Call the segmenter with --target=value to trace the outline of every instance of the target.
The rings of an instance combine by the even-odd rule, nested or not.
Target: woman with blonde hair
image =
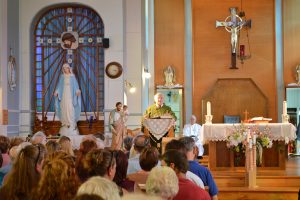
[[[110,180],[109,180],[106,178],[98,176],[96,176],[89,179],[79,187],[77,194],[77,195],[86,194],[92,194],[97,195],[106,200],[119,200],[121,199],[119,194],[118,193],[118,188],[116,184]]]
[[[33,199],[40,200],[40,199],[47,200],[66,200],[74,198],[79,185],[79,181],[75,172],[75,162],[73,157],[62,151],[58,151],[48,156],[48,158],[44,161],[43,168],[43,172],[37,188],[33,197]]]
[[[74,156],[74,152],[73,150],[71,141],[69,137],[65,136],[61,136],[58,141],[59,145],[60,143],[61,149],[61,150],[72,156]]]
[[[37,185],[40,178],[40,175],[42,163],[46,154],[46,150],[44,146],[40,144],[35,145],[28,145],[21,149],[15,161],[11,170],[7,176],[7,178],[4,182],[3,186],[0,189],[0,194],[1,200],[6,200],[6,199],[10,200],[19,199],[28,199],[33,191]]]

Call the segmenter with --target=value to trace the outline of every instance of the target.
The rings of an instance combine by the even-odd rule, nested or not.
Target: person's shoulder
[[[171,107],[165,104],[163,104],[162,108],[169,109],[171,110]]]

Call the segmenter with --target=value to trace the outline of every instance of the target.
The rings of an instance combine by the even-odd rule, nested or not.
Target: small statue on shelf
[[[174,86],[175,78],[175,72],[174,68],[169,65],[170,66],[167,66],[164,70],[165,82],[165,86]]]

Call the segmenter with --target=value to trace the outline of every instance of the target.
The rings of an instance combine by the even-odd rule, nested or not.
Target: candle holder
[[[282,123],[289,123],[289,115],[287,114],[282,114]]]
[[[213,115],[205,115],[205,124],[212,124]]]

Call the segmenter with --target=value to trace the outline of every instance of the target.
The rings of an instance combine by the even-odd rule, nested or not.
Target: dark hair
[[[24,142],[24,139],[20,137],[14,137],[10,139],[10,148],[14,147],[12,146],[17,146],[23,142]]]
[[[90,151],[86,156],[84,168],[89,170],[89,176],[102,176],[102,177],[108,172],[109,168],[115,165],[116,164],[115,153],[116,152],[112,151],[101,149],[97,149]]]
[[[150,170],[158,164],[159,157],[159,153],[158,150],[154,147],[146,147],[141,153],[140,157],[139,158],[139,163],[141,167],[144,171],[152,171]]]
[[[69,32],[65,33],[62,37],[62,41],[64,42],[66,40],[73,42],[76,42],[76,40],[75,36],[71,33],[67,33]]]
[[[123,104],[121,102],[117,102],[116,105],[116,107],[121,104]]]
[[[71,139],[69,137],[65,136],[61,136],[58,141],[58,143],[60,143],[64,141],[68,141],[71,142]]]
[[[178,140],[180,141],[184,144],[186,152],[192,151],[194,146],[195,146],[195,142],[193,138],[191,137],[183,137]]]
[[[176,170],[178,171],[185,174],[188,170],[189,167],[187,158],[185,154],[179,151],[175,150],[168,150],[163,154],[162,159],[168,165],[166,166],[170,166],[171,163],[173,163],[175,168],[175,172]]]
[[[115,151],[116,155],[116,172],[113,180],[116,184],[120,186],[120,185],[125,178],[126,178],[128,165],[128,159],[126,155],[123,151],[119,150],[117,150]]]
[[[165,149],[165,151],[172,150],[177,150],[181,152],[186,153],[185,148],[185,146],[181,141],[174,139],[170,141],[166,144]]]
[[[1,135],[0,136],[0,149],[2,153],[7,153],[8,149],[9,149],[10,141],[8,137]]]
[[[97,195],[93,194],[82,194],[77,196],[72,200],[104,200],[103,198]]]
[[[148,137],[144,135],[138,135],[134,140],[134,148],[137,152],[141,153],[143,149],[147,146],[149,146],[150,142],[150,141],[149,137]]]
[[[48,154],[51,154],[59,150],[61,150],[61,145],[55,141],[54,140],[50,140],[46,143],[45,147],[46,146]]]
[[[128,108],[128,106],[127,105],[123,105],[123,108]]]
[[[81,181],[82,182],[87,181],[85,180],[89,177],[87,169],[85,169],[84,164],[84,160],[87,153],[94,149],[97,149],[97,145],[95,141],[91,140],[84,140],[80,145],[80,147],[77,158],[76,159],[76,168],[77,174]]]
[[[124,148],[128,151],[130,151],[131,147],[132,147],[133,139],[131,136],[126,136],[128,137],[124,138]]]

